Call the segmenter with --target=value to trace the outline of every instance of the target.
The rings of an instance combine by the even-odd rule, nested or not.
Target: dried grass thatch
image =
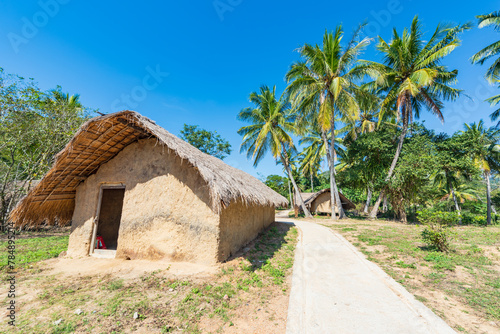
[[[339,193],[343,209],[346,210],[355,209],[356,205],[350,201],[347,197],[340,192]],[[322,194],[326,192],[330,192],[330,188],[327,188],[322,190],[315,193],[306,200],[305,201],[305,205],[309,208],[310,208],[313,201]]]
[[[38,185],[25,196],[11,213],[10,218],[17,226],[29,225],[34,226],[43,223],[64,225],[71,221],[75,203],[76,188],[83,181],[98,170],[100,166],[115,157],[123,148],[140,139],[149,138],[157,138],[159,144],[176,153],[181,159],[185,160],[198,170],[201,176],[207,183],[211,197],[211,207],[215,212],[235,201],[240,200],[248,204],[253,203],[261,205],[285,205],[289,202],[283,197],[252,176],[226,164],[219,159],[206,154],[162,128],[153,121],[133,111],[120,112],[94,118],[85,123],[61,152],[56,155],[54,164]]]

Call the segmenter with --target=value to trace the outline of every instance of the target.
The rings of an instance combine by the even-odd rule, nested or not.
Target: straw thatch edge
[[[318,197],[322,194],[330,191],[330,188],[326,188],[317,192],[306,200],[304,204],[307,206],[311,205],[312,202]],[[355,209],[356,205],[352,202],[344,195],[339,191],[339,195],[341,199],[342,206],[346,205],[349,206],[345,209]]]
[[[40,183],[35,187],[22,199],[11,213],[9,220],[14,222],[16,226],[37,225],[43,222],[53,225],[56,221],[61,225],[68,223],[71,219],[75,204],[74,199],[47,199],[40,204],[33,199],[38,193],[50,191],[43,181],[46,177],[55,173],[55,167],[62,165],[73,149],[78,140],[89,128],[97,123],[114,122],[123,122],[123,118],[127,120],[127,126],[157,139],[159,144],[174,152],[177,156],[186,161],[196,169],[207,184],[210,194],[212,210],[217,213],[234,202],[240,201],[246,205],[252,204],[270,206],[284,206],[288,204],[287,199],[265,185],[254,177],[240,170],[230,166],[219,159],[204,153],[183,140],[177,137],[147,118],[134,111],[128,110],[93,118],[84,123],[64,149],[55,156],[55,161],[52,167],[46,174]],[[52,194],[48,196],[57,196],[57,192]]]

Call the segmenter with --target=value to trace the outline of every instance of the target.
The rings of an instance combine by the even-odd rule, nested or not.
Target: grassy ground
[[[500,226],[482,227],[467,226],[454,228],[453,250],[448,254],[439,252],[421,242],[421,226],[379,221],[378,222],[347,220],[340,223],[326,224],[342,234],[365,254],[369,260],[375,262],[396,280],[402,284],[420,300],[443,318],[458,331],[469,333],[500,333]]]
[[[63,251],[67,250],[68,240],[68,235],[63,236],[48,236],[28,238],[16,240],[15,246],[16,266],[19,269],[27,268],[32,263],[56,257]],[[8,251],[0,251],[0,264],[1,272],[4,273],[7,267],[8,259]],[[7,245],[6,241],[0,241],[0,249],[5,250]]]
[[[67,333],[78,332],[107,333],[139,332],[150,333],[199,333],[203,332],[224,333],[258,332],[267,333],[283,332],[290,285],[290,277],[297,234],[297,229],[286,224],[276,223],[266,230],[256,241],[245,248],[245,252],[234,257],[224,264],[217,275],[201,279],[194,277],[179,279],[169,275],[169,268],[147,273],[140,277],[129,279],[114,275],[77,276],[63,279],[46,273],[50,270],[42,263],[32,261],[48,258],[63,250],[67,242],[67,237],[36,238],[23,240],[25,244],[19,242],[19,258],[23,258],[22,263],[32,263],[27,267],[23,265],[20,271],[18,284],[22,294],[18,299],[17,325],[15,330],[9,329],[5,320],[0,325],[0,332],[25,333]],[[81,308],[82,314],[74,313]],[[62,318],[59,324],[53,323]]]

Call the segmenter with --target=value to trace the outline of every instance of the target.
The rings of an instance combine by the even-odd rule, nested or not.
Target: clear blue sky
[[[255,169],[238,150],[242,138],[235,132],[245,124],[237,121],[236,115],[243,108],[249,106],[248,95],[262,85],[276,85],[281,92],[285,88],[284,76],[290,64],[298,58],[296,49],[305,43],[319,43],[325,29],[332,30],[341,22],[348,35],[361,21],[368,21],[367,35],[389,39],[394,26],[399,30],[409,25],[414,15],[419,14],[426,31],[432,32],[439,22],[462,23],[469,21],[476,23],[475,15],[500,10],[500,1],[475,1],[459,2],[402,0],[378,1],[290,1],[234,0],[158,1],[104,1],[42,0],[38,1],[2,1],[0,5],[0,48],[2,52],[0,64],[7,72],[34,78],[42,89],[50,89],[60,84],[68,93],[80,93],[83,104],[106,113],[123,109],[135,110],[154,120],[172,133],[178,134],[184,123],[199,125],[209,130],[216,130],[232,144],[234,152],[224,161],[253,175],[282,173],[270,155]],[[453,132],[462,128],[463,123],[483,119],[491,126],[488,116],[493,109],[483,100],[497,91],[482,78],[486,68],[469,64],[469,57],[481,48],[500,38],[492,29],[475,29],[463,34],[463,45],[447,58],[446,65],[459,70],[459,88],[466,90],[472,100],[463,99],[446,105],[444,126],[429,113],[422,117],[426,125],[438,131]],[[379,60],[373,44],[361,58]],[[158,72],[154,81],[149,72]]]

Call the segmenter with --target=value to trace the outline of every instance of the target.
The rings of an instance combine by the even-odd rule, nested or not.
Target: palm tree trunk
[[[461,215],[461,210],[458,203],[456,195],[454,190],[453,185],[450,184],[449,187],[451,191],[455,207],[456,210],[458,214],[459,218],[458,221],[460,226],[462,224]]]
[[[289,197],[290,209],[293,204],[293,201],[291,192],[290,183],[290,178],[287,178],[288,183]]]
[[[336,175],[335,166],[336,159],[335,140],[335,120],[334,113],[332,113],[331,126],[331,132],[332,132],[330,148],[331,152],[331,156],[333,159],[330,166],[330,173],[331,177],[330,181],[331,185],[331,191],[332,211],[332,215],[335,214],[334,209],[336,205],[339,213],[339,219],[345,218],[345,214],[341,202],[338,187],[337,187],[335,175]]]
[[[367,214],[368,214],[369,210],[369,206],[371,202],[372,196],[372,191],[369,185],[367,188],[367,198],[366,203],[364,209],[364,213]]]
[[[339,219],[344,218],[345,216],[340,200],[336,183],[335,177],[334,152],[335,152],[334,145],[334,123],[332,120],[332,140],[331,138],[332,143],[329,143],[326,136],[326,132],[322,131],[322,137],[324,141],[327,148],[327,158],[330,174],[330,181],[331,203],[332,219],[337,220],[337,217],[335,211],[335,206],[339,207]]]
[[[450,186],[451,191],[455,207],[455,208],[459,215],[461,214],[461,210],[459,206],[458,202],[453,186]]]
[[[284,152],[285,157],[284,158],[281,154],[280,157],[282,162],[289,176],[296,194],[296,198],[299,200],[299,204],[307,218],[312,218],[312,216],[306,206],[300,194],[300,191],[296,183],[291,170],[288,163],[288,158]]]
[[[310,178],[311,184],[311,189],[314,194],[313,178],[313,175],[311,170]]]
[[[391,179],[401,152],[403,144],[408,128],[408,117],[404,117],[403,121],[403,125],[402,132],[400,136],[396,152],[392,162],[387,176],[385,179],[386,183]],[[378,213],[379,207],[385,194],[386,189],[383,188],[380,193],[374,205],[370,214],[370,218],[376,218]]]
[[[484,175],[486,181],[487,189],[487,225],[491,225],[491,191],[490,176],[490,172],[485,170]]]

